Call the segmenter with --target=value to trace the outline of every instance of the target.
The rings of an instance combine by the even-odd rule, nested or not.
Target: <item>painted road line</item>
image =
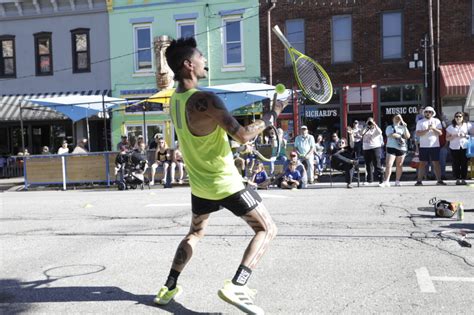
[[[436,290],[434,286],[433,281],[451,282],[474,282],[474,277],[459,277],[437,276],[430,276],[428,269],[425,267],[421,267],[415,271],[417,278],[418,284],[422,293],[436,293]]]
[[[186,206],[190,207],[192,205],[189,203],[174,203],[172,204],[148,204],[144,206],[147,207],[181,207]]]
[[[259,193],[259,195],[263,198],[279,198],[284,199],[289,197],[286,196],[276,195],[270,194]]]

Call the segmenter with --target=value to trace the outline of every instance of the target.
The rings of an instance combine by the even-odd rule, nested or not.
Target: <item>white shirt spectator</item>
[[[433,131],[430,131],[423,135],[419,137],[420,148],[434,148],[440,146],[439,139],[439,135]],[[442,130],[442,125],[440,120],[433,117],[429,119],[424,118],[418,121],[416,127],[416,131],[421,131],[428,130],[430,125],[433,125],[437,129]]]
[[[69,148],[65,147],[67,148],[60,147],[58,150],[57,154],[68,154],[69,152]]]
[[[370,129],[366,128],[363,132],[363,150],[368,150],[381,147],[384,143],[381,129],[377,126],[374,126],[376,127]]]
[[[466,136],[467,135],[469,130],[467,125],[468,124],[464,123],[460,126],[455,126],[451,125],[447,128],[446,132],[452,136],[451,140],[449,142],[449,147],[453,150],[466,149],[468,144],[468,140]],[[460,134],[462,134],[465,136],[460,136]]]

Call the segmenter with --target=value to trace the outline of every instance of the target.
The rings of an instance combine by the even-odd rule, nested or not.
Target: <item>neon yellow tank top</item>
[[[186,170],[189,176],[191,190],[192,194],[198,197],[211,200],[219,200],[227,197],[245,188],[244,187],[242,180],[234,163],[226,132],[219,126],[212,132],[205,136],[196,136],[191,133],[188,128],[186,116],[186,105],[188,100],[198,89],[191,89],[183,93],[174,93],[170,100],[170,108],[171,118],[174,125],[185,164]]]

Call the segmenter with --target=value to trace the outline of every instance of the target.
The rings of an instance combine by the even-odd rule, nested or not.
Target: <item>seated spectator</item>
[[[121,142],[118,143],[116,149],[118,149],[116,150],[120,152],[122,151],[122,147],[125,146],[128,150],[129,148],[129,144],[128,139],[126,135],[122,135],[121,138]]]
[[[283,173],[278,176],[275,181],[280,187],[281,183],[284,173],[289,169],[289,165],[292,161],[296,163],[296,168],[300,173],[302,177],[298,188],[306,188],[308,182],[307,178],[307,173],[306,169],[302,163],[298,158],[298,154],[295,150],[290,153],[290,159],[285,162],[283,169]]]
[[[143,143],[145,143],[144,138],[142,135],[139,135],[137,138],[137,140],[134,145],[133,148],[133,150],[137,150],[141,145]]]
[[[337,133],[333,133],[331,136],[331,141],[330,139],[329,145],[327,149],[327,153],[330,155],[332,155],[337,149],[339,141],[340,140]]]
[[[158,146],[159,138],[161,138],[161,135],[158,133],[157,132],[154,136],[154,142],[153,140],[150,144],[149,142],[149,150],[156,150]]]
[[[63,140],[62,143],[61,147],[58,150],[57,154],[67,154],[69,153],[69,149],[67,140]]]
[[[246,169],[245,161],[240,155],[246,148],[246,146],[241,144],[236,141],[232,139],[230,139],[230,144],[232,152],[233,152],[234,164],[240,173],[243,179],[245,176],[245,167]]]
[[[163,138],[159,138],[158,145],[157,149],[155,153],[155,161],[152,166],[151,177],[150,185],[154,185],[154,178],[156,173],[156,169],[161,166],[162,168],[163,166],[163,178],[161,181],[162,183],[166,183],[167,179],[167,174],[168,168],[171,164],[171,153],[164,139]]]
[[[257,162],[257,163],[254,169],[253,168],[253,173],[252,177],[248,180],[247,185],[249,188],[257,190],[258,189],[268,189],[271,180],[268,176],[265,170],[264,166],[262,162]]]
[[[284,162],[287,161],[286,153],[287,141],[284,137],[284,133],[283,129],[279,128],[277,130],[277,135],[275,135],[274,130],[270,129],[268,140],[268,143],[272,145],[272,156],[276,156],[277,157],[271,159],[270,164],[270,176],[274,176],[275,161],[280,161]],[[279,152],[275,152],[277,149],[277,142],[275,138],[276,137],[277,137],[280,143],[280,147]]]
[[[297,189],[300,185],[300,184],[302,177],[301,173],[297,170],[297,164],[295,161],[291,161],[289,164],[288,168],[284,174],[282,180],[281,184],[281,188],[286,189]]]
[[[246,168],[245,171],[245,177],[243,178],[248,178],[251,176],[252,172],[253,169],[257,160],[257,156],[255,153],[255,144],[251,143],[247,143],[246,145],[245,143],[245,148],[241,153],[245,161]]]
[[[49,147],[47,146],[43,146],[42,149],[41,155],[49,155],[51,154],[49,150]]]
[[[179,149],[179,145],[177,141],[176,143],[176,147],[174,151],[173,152],[173,156],[171,166],[171,178],[173,183],[176,183],[175,176],[175,169],[178,168],[178,177],[179,175],[178,183],[181,184],[183,183],[184,170],[184,166],[185,166],[182,154],[180,150]]]
[[[87,146],[87,139],[84,138],[80,140],[77,145],[74,149],[72,153],[73,154],[86,154],[88,153]]]
[[[346,139],[342,138],[339,142],[334,153],[331,157],[331,167],[337,170],[344,171],[345,177],[345,181],[347,185],[347,188],[352,188],[352,180],[355,168],[358,164],[358,160],[356,158],[354,148],[353,149],[354,143],[352,140],[349,145]]]

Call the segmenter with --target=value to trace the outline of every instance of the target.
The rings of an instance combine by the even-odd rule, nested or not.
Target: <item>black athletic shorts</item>
[[[208,214],[219,210],[225,208],[231,211],[234,215],[238,216],[242,216],[246,214],[257,207],[258,204],[262,202],[261,198],[256,191],[246,188],[223,199],[219,200],[211,200],[202,198],[192,195],[192,213],[199,215]]]

